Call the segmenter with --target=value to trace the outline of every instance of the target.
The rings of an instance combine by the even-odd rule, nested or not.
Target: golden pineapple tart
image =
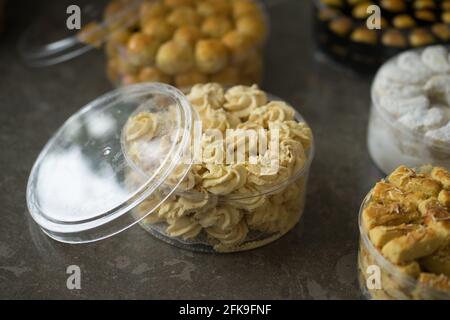
[[[112,32],[109,37],[109,43],[121,45],[125,45],[128,41],[130,38],[131,34],[129,31],[125,30],[117,30],[113,32]]]
[[[153,18],[148,21],[144,22],[146,23],[142,25],[142,32],[148,35],[154,36],[155,37],[161,41],[165,41],[171,39],[175,28],[170,24],[169,24],[167,20],[163,17],[160,18]]]
[[[201,40],[197,42],[195,50],[195,58],[197,67],[203,72],[207,74],[218,72],[226,66],[228,54],[225,46],[220,40],[212,39],[205,40]]]
[[[232,24],[228,17],[224,15],[213,15],[206,18],[205,19],[202,25],[201,29],[203,33],[204,34],[211,37],[216,38],[222,37],[225,34],[232,29]]]
[[[118,56],[119,53],[117,49],[118,47],[122,47],[127,45],[129,38],[130,40],[131,33],[126,30],[116,30],[110,34],[109,37],[109,41],[105,44],[105,49],[108,55],[112,57],[117,56]]]
[[[135,32],[129,39],[127,45],[127,56],[130,62],[134,65],[153,63],[157,51],[159,47],[160,41],[153,36],[138,32]]]
[[[236,25],[237,31],[248,36],[253,39],[258,43],[263,41],[266,31],[266,27],[263,21],[258,17],[250,15],[242,16],[236,21]]]
[[[180,87],[187,87],[195,84],[213,81],[228,85],[237,84],[251,84],[255,81],[260,81],[262,73],[262,47],[267,35],[267,26],[262,7],[254,0],[143,0],[137,8],[132,8],[129,0],[113,0],[107,5],[103,18],[113,22],[105,42],[105,50],[108,59],[107,74],[111,81],[118,84],[152,81],[158,81],[174,84]],[[99,41],[83,35],[88,33],[82,30],[79,37],[82,42],[99,45]],[[127,19],[119,18],[126,15]]]
[[[201,38],[202,34],[198,27],[196,26],[189,25],[185,25],[178,28],[175,32],[173,38],[175,41],[182,42],[189,45],[194,46],[197,41]]]
[[[205,17],[212,16],[210,15],[222,14],[227,15],[230,13],[232,6],[231,1],[227,0],[207,0],[203,1],[199,1],[197,4],[197,10],[199,14]]]
[[[194,64],[194,58],[191,46],[171,40],[162,45],[159,49],[156,58],[156,66],[161,70],[166,73],[170,75],[174,75],[180,73],[188,71]]]
[[[144,23],[152,18],[159,18],[165,16],[168,10],[168,8],[161,2],[154,2],[146,1],[141,4],[139,12],[140,14],[140,19],[141,23]]]
[[[186,25],[198,25],[199,21],[200,21],[200,17],[194,8],[186,6],[182,7],[176,8],[167,16],[167,21],[172,25],[176,27],[178,27]]]
[[[163,3],[169,7],[175,8],[181,6],[191,6],[195,4],[195,0],[164,0]]]

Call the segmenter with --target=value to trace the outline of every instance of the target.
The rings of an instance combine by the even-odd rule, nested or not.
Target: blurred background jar
[[[438,45],[425,48],[408,50],[388,60],[377,72],[373,82],[371,91],[372,102],[367,135],[367,143],[370,156],[378,167],[386,174],[392,171],[400,165],[417,167],[427,163],[443,167],[450,168],[450,94],[450,64],[449,51],[447,47]]]
[[[69,243],[86,243],[112,236],[138,223],[152,234],[169,243],[191,250],[217,252],[227,252],[248,250],[273,242],[295,227],[303,215],[309,170],[314,154],[314,142],[311,128],[294,109],[283,101],[260,90],[256,87],[235,86],[223,96],[223,90],[219,84],[196,85],[187,96],[172,86],[159,83],[142,83],[119,88],[94,100],[69,118],[55,134],[37,159],[30,174],[27,190],[27,204],[32,217],[47,235],[58,241]],[[215,128],[224,134],[226,128],[251,131],[259,135],[257,143],[242,131],[231,137],[226,132],[225,140],[208,140],[214,136],[203,135],[196,141],[195,127],[200,118],[202,122],[200,129]],[[236,151],[232,158],[213,159],[219,144],[224,147],[222,155],[232,150]],[[247,97],[250,104],[244,109],[229,109]],[[72,183],[68,185],[61,172],[70,172]],[[244,159],[239,158],[240,146],[244,146]],[[197,152],[195,141],[201,142],[201,154]],[[266,149],[260,147],[265,140],[269,144]],[[256,161],[251,161],[250,154]]]
[[[103,43],[107,59],[106,70],[109,79],[116,85],[122,85],[143,82],[165,82],[184,89],[198,83],[217,82],[225,85],[242,84],[260,84],[263,76],[263,51],[268,32],[268,21],[262,5],[257,0],[148,0],[140,1],[134,9],[130,10],[130,5],[135,5],[137,1],[115,0],[108,3],[104,11],[102,23],[95,22],[85,25],[78,36],[81,41],[98,47]]]

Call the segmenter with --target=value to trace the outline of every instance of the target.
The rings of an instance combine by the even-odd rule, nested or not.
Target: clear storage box
[[[189,87],[197,83],[216,82],[227,85],[261,83],[263,68],[263,50],[268,31],[267,18],[262,5],[257,0],[202,0],[198,1],[142,0],[131,18],[117,21],[107,29],[92,35],[92,31],[100,26],[94,22],[84,27],[79,36],[82,41],[95,45],[103,38],[107,61],[107,74],[110,80],[117,84],[126,84],[155,81],[173,84],[180,88]],[[117,19],[116,13],[130,7],[129,1],[112,0],[105,9],[104,20]]]
[[[46,145],[37,160],[30,175],[27,191],[27,202],[32,217],[49,236],[60,241],[72,243],[95,241],[115,234],[137,223],[154,235],[170,243],[192,250],[228,252],[255,248],[275,240],[294,227],[303,213],[309,168],[313,156],[314,146],[311,130],[302,117],[283,101],[260,90],[256,87],[235,86],[227,90],[217,84],[195,85],[187,96],[173,87],[159,83],[146,83],[120,88],[93,101],[70,118]],[[233,156],[225,162],[216,162],[220,144],[225,146],[224,154],[233,150]],[[213,132],[226,132],[231,129],[240,129],[237,135],[220,140]],[[244,161],[238,159],[240,145],[244,145]],[[253,144],[251,132],[258,132],[257,144]],[[196,152],[198,145],[201,149],[200,158]]]
[[[19,52],[26,63],[33,66],[47,66],[71,59],[90,50],[103,47],[106,54],[105,73],[116,86],[141,82],[160,82],[175,85],[180,88],[190,87],[198,83],[215,82],[227,85],[261,83],[263,75],[264,46],[269,33],[268,18],[263,4],[257,0],[130,0],[78,0],[75,5],[67,0],[52,0],[43,5],[43,11],[19,39]],[[68,25],[68,16],[60,13],[75,7],[79,8],[81,20],[81,30]],[[72,15],[77,11],[69,11]]]

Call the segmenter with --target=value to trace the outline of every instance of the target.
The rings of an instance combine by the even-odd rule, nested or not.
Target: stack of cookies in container
[[[106,6],[103,20],[107,22],[108,28],[97,32],[90,32],[95,29],[100,30],[97,23],[87,24],[78,36],[82,41],[95,45],[104,42],[107,56],[107,73],[110,80],[117,85],[154,81],[173,84],[179,87],[190,87],[198,83],[217,82],[225,85],[261,83],[263,67],[263,47],[267,34],[267,20],[261,5],[256,0],[152,0],[140,1],[136,6],[136,1],[124,0],[113,0]]]

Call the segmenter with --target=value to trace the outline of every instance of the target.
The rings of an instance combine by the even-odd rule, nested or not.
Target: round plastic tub
[[[376,164],[384,173],[389,173],[402,164],[413,167],[419,166],[425,163],[429,163],[450,168],[450,147],[425,139],[423,135],[415,134],[409,128],[403,127],[396,123],[395,119],[386,114],[376,106],[372,104],[368,129],[368,137],[367,141],[369,153]]]
[[[171,84],[180,88],[193,86],[198,83],[217,82],[225,85],[261,83],[263,74],[263,51],[268,32],[268,19],[262,4],[256,0],[223,0],[217,1],[203,0],[197,1],[143,0],[131,19],[126,19],[127,24],[120,20],[98,35],[103,39],[107,61],[107,76],[114,84],[119,85],[143,82],[161,82]],[[127,7],[129,2],[121,0],[114,0],[105,8],[105,20],[110,15]],[[98,39],[82,36],[94,28],[96,24],[89,24],[80,33],[80,39],[95,45]]]
[[[174,192],[155,213],[142,220],[141,225],[152,234],[169,243],[193,250],[226,252],[247,250],[258,247],[276,240],[294,227],[303,213],[309,168],[314,148],[311,135],[309,141],[303,145],[304,151],[301,167],[286,173],[286,169],[280,164],[279,173],[256,176],[257,165],[249,165],[248,160],[240,164],[225,165],[221,162],[217,165],[207,158],[200,162],[194,163]],[[216,84],[208,84],[204,86],[195,86],[187,96],[192,100],[199,100],[199,91],[204,90],[205,94],[200,100],[207,99],[215,100],[214,91],[221,92]],[[130,153],[130,159],[140,168],[147,158],[139,152],[142,148],[131,145],[126,148]],[[211,112],[211,117],[217,117],[213,110],[203,111],[204,105],[194,106],[194,112],[198,112],[204,124],[210,116],[204,116]],[[308,126],[300,114],[296,113],[291,121],[305,125],[304,129],[309,132]],[[266,102],[270,105],[279,101],[282,106],[288,104],[268,93]],[[256,123],[247,121],[244,115],[240,128],[255,128]],[[152,197],[136,209],[144,212],[156,198]],[[253,100],[263,92],[254,87],[246,87],[245,92],[254,91]],[[236,173],[238,179],[245,179],[245,182],[236,187],[236,178],[229,173]],[[282,136],[280,140],[280,153],[287,142],[282,140],[289,138]],[[237,86],[227,90],[225,96],[243,86]],[[210,154],[208,145],[204,146],[203,154]],[[215,170],[222,171],[218,177],[211,173]],[[245,149],[249,150],[250,142],[246,141]],[[211,181],[217,182],[218,186],[210,185]],[[207,130],[203,130],[201,134],[206,135]],[[227,136],[225,142],[231,142]],[[214,142],[207,139],[207,144]],[[139,112],[136,117],[143,116]]]
[[[217,196],[209,194],[193,193],[177,193],[169,198],[167,206],[174,206],[178,203],[199,203],[198,207],[190,215],[193,221],[188,221],[189,225],[181,225],[185,220],[167,222],[151,216],[141,221],[141,225],[153,235],[162,240],[179,247],[195,251],[214,252],[232,252],[253,249],[275,241],[293,228],[299,221],[304,211],[308,172],[300,172],[295,176],[286,181],[275,190],[267,193],[253,193],[243,194],[239,197],[227,196]],[[240,222],[228,230],[222,230],[214,226],[210,227],[204,221],[209,218],[214,220],[218,216],[222,219],[228,219],[239,218]],[[168,209],[165,205],[162,210]],[[199,217],[198,223],[194,220]]]
[[[47,235],[59,241],[71,243],[91,242],[111,236],[137,223],[158,238],[186,249],[215,252],[228,252],[252,249],[274,241],[293,228],[301,218],[304,209],[308,175],[314,152],[314,142],[310,128],[299,114],[283,101],[255,87],[236,86],[226,90],[217,84],[195,85],[187,96],[173,87],[159,83],[147,83],[123,87],[98,98],[70,118],[48,143],[35,163],[28,182],[27,201],[31,215]],[[217,141],[230,143],[223,152],[236,151],[229,162],[215,162]],[[245,145],[244,160],[239,160],[240,143]],[[225,140],[218,140],[215,129],[226,133]],[[235,128],[238,135],[229,140],[228,131]],[[201,157],[197,158],[196,140],[200,143]],[[258,135],[258,141],[253,145],[251,139]],[[70,184],[60,177],[69,177]],[[254,132],[255,136],[239,134]],[[268,149],[258,149],[265,145]]]

